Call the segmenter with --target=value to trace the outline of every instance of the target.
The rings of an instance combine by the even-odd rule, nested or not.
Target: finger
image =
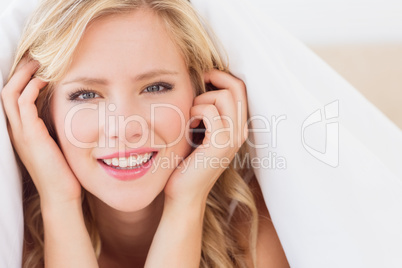
[[[40,64],[36,61],[32,60],[26,63],[20,63],[23,64],[14,74],[3,89],[13,93],[17,92],[21,93],[22,91],[35,73],[38,69]]]
[[[207,148],[211,146],[217,148],[225,148],[220,145],[228,143],[231,135],[221,135],[221,131],[224,127],[221,117],[215,105],[208,104],[201,104],[192,107],[190,111],[191,117],[201,117],[206,129],[205,132],[205,136],[201,147],[198,148]],[[209,155],[213,155],[212,153],[208,153]]]
[[[24,65],[33,60],[30,57],[26,56],[24,56],[24,58],[23,56],[17,65],[15,69],[15,72],[19,71]]]
[[[212,91],[206,92],[196,97],[193,101],[193,105],[206,104],[211,104],[216,106],[220,114],[231,115],[236,115],[235,113],[234,98],[232,94],[229,90],[225,89],[221,89],[223,90]]]
[[[241,124],[244,126],[247,120],[247,104],[246,87],[243,81],[235,77],[230,74],[220,71],[214,69],[214,70],[204,73],[204,83],[212,83],[216,87],[222,89],[227,89],[233,94],[233,98],[236,104],[236,109],[241,119]]]
[[[31,61],[27,63],[11,77],[10,81],[6,84],[1,93],[3,105],[4,109],[9,120],[12,129],[18,129],[21,124],[19,111],[18,106],[18,99],[21,93],[37,69],[38,67],[37,62]]]
[[[190,122],[190,128],[196,128],[202,121],[202,117],[191,117],[190,120],[191,124]]]
[[[237,122],[238,130],[237,135],[238,139],[237,142],[240,146],[248,137],[247,116],[247,102],[246,87],[242,80],[235,77],[230,74],[217,70],[213,70],[204,74],[204,79],[205,83],[211,83],[215,86],[219,88],[224,88],[230,91],[233,95],[235,106]]]
[[[211,104],[216,106],[218,112],[221,116],[225,116],[226,120],[223,121],[224,127],[234,126],[237,130],[237,115],[235,105],[232,94],[229,90],[223,89],[222,90],[212,91],[207,92],[200,95],[195,98],[193,102],[193,105],[207,104]],[[229,120],[230,122],[226,121]]]
[[[38,111],[36,106],[35,101],[39,95],[40,89],[44,88],[47,84],[47,83],[38,78],[33,78],[28,84],[24,90],[21,94],[18,100],[19,110],[21,118],[22,125],[28,126],[32,123],[35,123],[38,118]]]
[[[228,73],[214,69],[204,74],[204,82],[213,84],[216,87],[220,89],[228,89],[232,91],[234,96],[236,100],[246,100],[246,87],[243,81],[239,79]]]
[[[11,127],[10,123],[9,123],[7,119],[7,129],[9,137],[11,142],[14,146],[15,148],[14,138]]]

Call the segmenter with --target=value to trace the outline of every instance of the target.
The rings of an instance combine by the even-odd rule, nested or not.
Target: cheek
[[[79,141],[85,143],[89,143],[97,141],[99,136],[99,127],[100,129],[99,120],[99,114],[97,110],[84,109],[77,112],[71,120],[71,130],[73,136]]]
[[[81,147],[85,147],[91,143],[96,142],[99,136],[99,114],[97,109],[92,109],[87,107],[83,107],[75,106],[68,110],[54,111],[54,119],[56,130],[58,136],[60,141],[64,144],[67,142],[79,148]]]
[[[65,155],[67,161],[78,178],[83,178],[88,177],[86,173],[89,169],[88,162],[86,162],[91,151],[87,149],[96,147],[99,132],[98,129],[98,111],[93,109],[83,109],[82,107],[78,109],[77,106],[71,107],[62,107],[62,105],[56,106],[58,108],[52,109],[53,124],[58,138],[58,142],[64,155]]]
[[[154,128],[154,132],[158,134],[163,139],[165,143],[170,144],[184,139],[186,130],[186,124],[189,118],[189,114],[191,105],[185,104],[169,104],[163,105],[156,107],[151,115],[151,126]]]

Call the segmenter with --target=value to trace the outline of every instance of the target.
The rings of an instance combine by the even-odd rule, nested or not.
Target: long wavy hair
[[[43,0],[27,23],[17,50],[10,77],[14,72],[17,65],[24,56],[28,56],[41,64],[35,75],[50,83],[41,92],[36,102],[39,114],[48,128],[50,135],[57,141],[50,117],[49,107],[55,83],[61,79],[68,69],[74,52],[88,24],[98,18],[109,15],[129,12],[141,8],[149,8],[159,15],[172,39],[179,48],[186,63],[196,96],[208,90],[203,82],[203,72],[214,69],[230,72],[221,55],[222,51],[211,30],[206,31],[207,25],[196,12],[188,1],[182,0]],[[247,161],[248,150],[245,142],[229,167],[221,175],[208,196],[203,225],[202,250],[200,268],[215,267],[247,267],[246,253],[250,252],[255,267],[256,261],[256,247],[258,220],[258,214],[253,193],[244,178],[251,171],[247,167],[237,166],[234,161]],[[33,182],[23,165],[19,160],[23,178],[24,238],[23,268],[44,267],[44,232],[39,195]],[[98,259],[101,252],[102,244],[93,211],[88,200],[88,194],[83,188],[82,195],[82,203],[85,222],[95,252]],[[237,203],[237,209],[249,224],[249,245],[241,246],[235,233],[239,232],[231,218],[231,207],[232,203]]]

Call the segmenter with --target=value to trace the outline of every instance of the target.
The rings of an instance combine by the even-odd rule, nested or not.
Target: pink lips
[[[158,152],[149,148],[141,148],[139,149],[131,150],[123,153],[123,152],[116,153],[104,156],[98,159],[98,162],[106,172],[109,175],[119,180],[126,181],[138,179],[147,173],[149,169],[151,169],[154,159]],[[154,152],[150,160],[137,168],[131,169],[117,169],[110,166],[104,163],[102,159],[107,159],[123,157],[128,157],[133,155],[149,153]]]

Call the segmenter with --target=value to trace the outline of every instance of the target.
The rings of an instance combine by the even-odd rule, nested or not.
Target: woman
[[[25,224],[24,267],[60,266],[77,267],[288,267],[287,262],[254,177],[247,185],[250,172],[246,166],[238,166],[246,156],[247,120],[246,94],[244,84],[229,73],[213,43],[203,28],[190,4],[183,0],[155,1],[43,1],[27,25],[18,49],[11,77],[1,94],[9,122],[9,133],[22,164],[24,179],[24,206]],[[237,203],[234,213],[230,208]]]

